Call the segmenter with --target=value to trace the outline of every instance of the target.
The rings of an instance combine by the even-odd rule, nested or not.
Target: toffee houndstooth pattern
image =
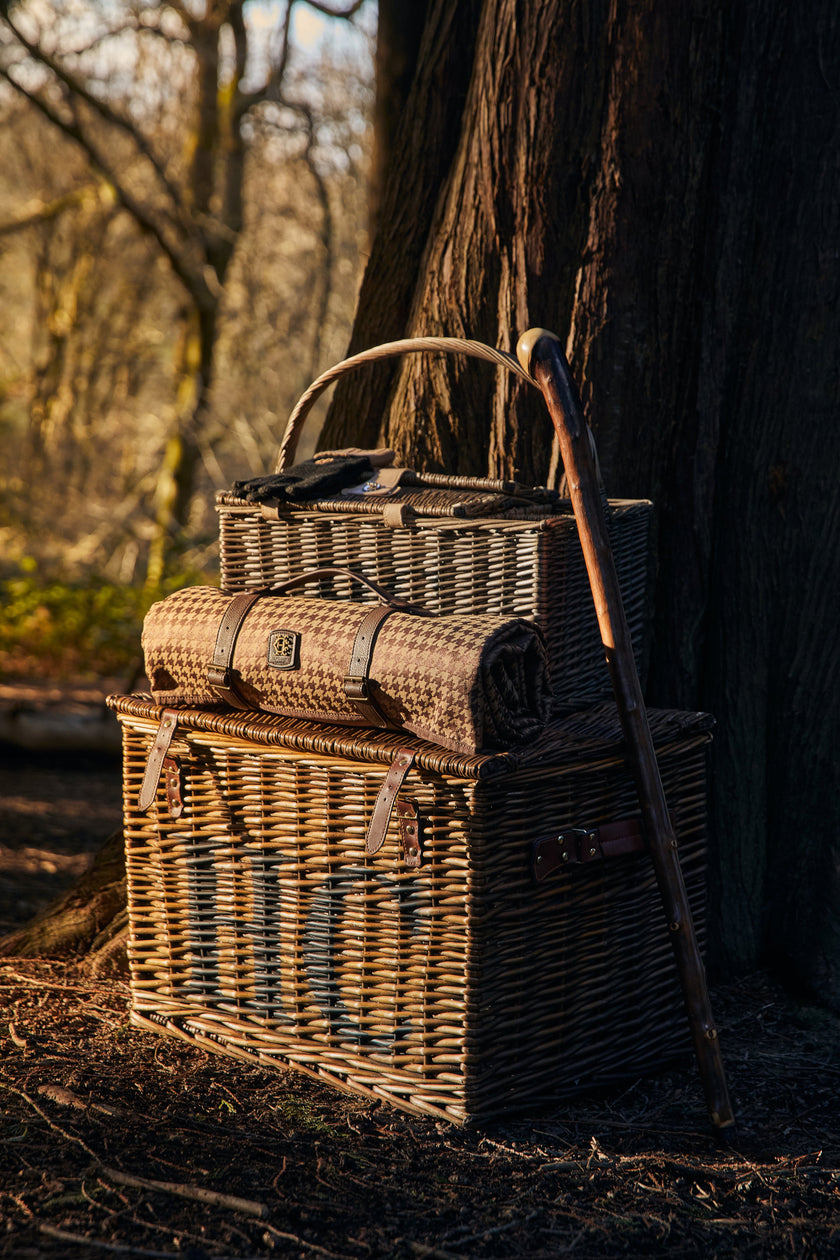
[[[383,623],[376,640],[370,672],[374,698],[393,726],[460,753],[502,749],[531,741],[548,721],[551,700],[546,653],[540,631],[527,620],[468,615],[427,618],[396,611]],[[343,690],[358,625],[368,609],[356,603],[301,597],[264,596],[249,610],[240,630],[232,660],[238,693],[252,708],[298,717],[357,725],[366,724]],[[143,641],[147,673],[156,702],[169,706],[217,705],[219,697],[207,680],[219,624],[232,597],[213,587],[184,589],[151,607],[144,624]],[[269,638],[279,630],[300,635],[297,669],[279,670],[269,665]]]

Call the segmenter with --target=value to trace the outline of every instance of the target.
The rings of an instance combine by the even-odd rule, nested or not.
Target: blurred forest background
[[[271,471],[288,412],[311,379],[345,352],[367,248],[368,180],[376,9],[372,3],[109,3],[105,0],[38,0],[6,10],[0,31],[0,538],[0,677],[131,669],[143,610],[168,585],[215,576],[217,529],[212,495],[236,478]]]

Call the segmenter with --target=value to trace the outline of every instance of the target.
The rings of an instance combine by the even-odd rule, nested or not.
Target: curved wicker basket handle
[[[279,452],[275,472],[280,473],[293,463],[300,434],[307,415],[317,399],[330,383],[345,373],[364,364],[407,353],[431,352],[460,353],[483,359],[507,368],[529,384],[537,385],[530,373],[522,367],[514,355],[488,346],[480,342],[451,337],[423,337],[406,339],[381,344],[347,358],[322,373],[300,397],[289,418]]]

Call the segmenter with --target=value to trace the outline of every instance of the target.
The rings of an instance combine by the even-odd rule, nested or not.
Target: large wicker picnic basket
[[[297,1068],[358,1092],[463,1124],[547,1108],[580,1090],[644,1074],[691,1047],[660,897],[638,824],[638,805],[612,704],[558,720],[536,744],[518,752],[463,757],[403,735],[333,727],[227,709],[165,711],[143,696],[110,698],[122,726],[132,1019],[137,1024],[249,1061]],[[682,867],[700,937],[704,926],[705,757],[711,721],[701,715],[660,711],[650,714],[665,791],[679,840]],[[173,723],[166,761],[149,808],[139,800],[162,721]],[[390,799],[387,819],[379,816],[378,803]]]
[[[481,614],[535,619],[545,635],[553,690],[569,710],[585,708],[611,695],[610,682],[571,504],[558,494],[501,480],[417,473],[389,494],[339,494],[310,504],[252,504],[230,490],[218,492],[221,586],[231,593],[281,582],[304,570],[334,565],[360,571],[399,597],[440,615]],[[652,506],[648,500],[604,499],[615,562],[638,667],[643,670],[648,620],[649,540]],[[458,352],[481,358],[530,379],[513,356],[476,342],[450,338],[419,338],[380,345],[337,364],[319,377],[302,396],[289,419],[277,464],[278,472],[289,468],[308,412],[325,388],[346,371],[391,355],[415,352]],[[314,594],[332,599],[367,599],[364,590],[337,578],[326,580]]]

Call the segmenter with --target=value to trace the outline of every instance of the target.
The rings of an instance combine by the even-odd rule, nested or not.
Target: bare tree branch
[[[75,121],[66,120],[42,98],[30,92],[5,71],[0,72],[8,83],[32,104],[57,128],[81,147],[95,168],[113,190],[117,199],[126,211],[131,214],[141,229],[153,236],[169,261],[175,274],[198,305],[202,305],[207,301],[208,291],[207,279],[202,268],[188,266],[184,250],[179,248],[168,236],[164,228],[138,199],[131,194],[108,160]]]
[[[87,184],[81,188],[76,189],[48,202],[29,202],[16,217],[0,224],[0,237],[7,236],[31,226],[52,220],[68,209],[81,205],[93,199],[105,202],[111,193],[110,186],[103,184]]]
[[[291,19],[295,0],[287,0],[287,6],[280,32],[280,51],[270,70],[268,77],[262,87],[251,92],[241,94],[238,112],[240,117],[254,106],[265,101],[278,99],[288,63],[291,43],[290,37]]]
[[[105,121],[126,133],[139,152],[151,165],[170,201],[172,217],[180,220],[182,227],[187,228],[181,209],[181,194],[169,179],[161,163],[142,132],[89,90],[86,85],[37,44],[27,38],[6,14],[4,21],[19,42],[34,59],[44,66],[69,90],[98,114]],[[30,100],[35,99],[31,93],[27,93]]]

